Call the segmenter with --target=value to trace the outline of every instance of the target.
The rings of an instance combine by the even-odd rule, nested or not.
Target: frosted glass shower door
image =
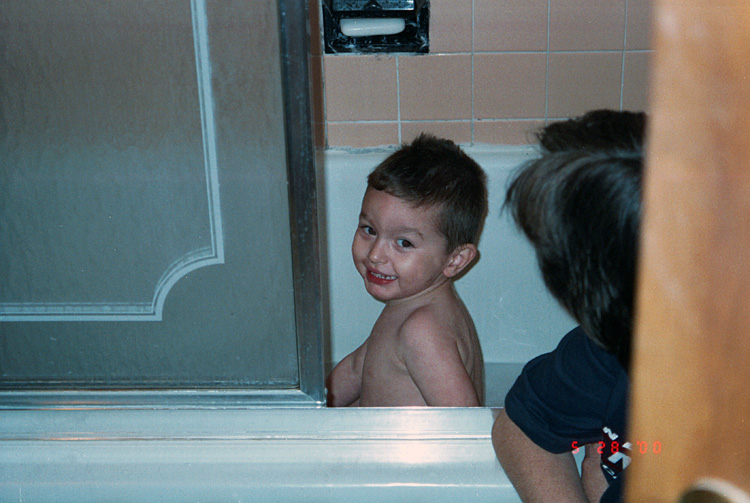
[[[0,389],[5,390],[231,390],[237,396],[299,398],[301,384],[298,334],[284,121],[284,103],[276,2],[188,0],[13,0],[0,2]]]

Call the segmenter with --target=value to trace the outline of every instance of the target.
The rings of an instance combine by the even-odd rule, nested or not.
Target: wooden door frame
[[[627,502],[673,502],[696,481],[705,477],[718,477],[750,493],[750,387],[750,335],[750,91],[750,4],[743,0],[717,2],[709,0],[658,0],[654,13],[655,58],[652,72],[651,125],[649,133],[635,339],[630,433],[634,456],[628,477]],[[660,452],[654,452],[653,443],[660,442]]]

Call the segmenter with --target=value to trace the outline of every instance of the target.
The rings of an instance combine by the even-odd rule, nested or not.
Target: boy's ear
[[[470,264],[478,254],[477,247],[473,244],[464,244],[456,248],[451,254],[449,262],[443,270],[444,275],[449,278],[456,276]]]

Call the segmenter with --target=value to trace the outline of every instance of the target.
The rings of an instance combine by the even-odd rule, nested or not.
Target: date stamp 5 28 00
[[[598,442],[597,451],[599,454],[603,454],[607,453],[612,454],[618,453],[622,449],[629,452],[627,453],[629,454],[636,451],[642,454],[650,453],[659,454],[662,449],[662,444],[658,441],[651,442],[645,441],[635,441],[636,448],[633,449],[633,442],[627,442],[621,446],[617,441],[611,441],[608,446],[604,441]],[[577,453],[581,447],[576,440],[571,443],[572,453]]]

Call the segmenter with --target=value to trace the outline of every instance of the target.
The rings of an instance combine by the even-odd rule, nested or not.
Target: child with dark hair
[[[529,361],[505,399],[505,406],[492,429],[493,443],[500,462],[524,502],[549,501],[592,501],[613,502],[621,500],[623,483],[622,472],[628,464],[631,445],[625,437],[630,347],[633,312],[636,261],[641,208],[642,145],[646,117],[641,113],[598,110],[574,119],[549,125],[538,135],[543,155],[522,167],[511,183],[505,202],[515,221],[534,246],[546,287],[581,325],[566,335],[555,350]],[[580,477],[571,451],[587,448]]]
[[[368,293],[386,304],[366,341],[337,365],[327,379],[329,406],[480,406],[483,399],[483,358],[473,321],[453,286],[453,280],[469,266],[477,255],[477,245],[487,210],[486,178],[482,169],[453,142],[422,134],[409,145],[403,145],[370,173],[352,246],[353,260]]]

